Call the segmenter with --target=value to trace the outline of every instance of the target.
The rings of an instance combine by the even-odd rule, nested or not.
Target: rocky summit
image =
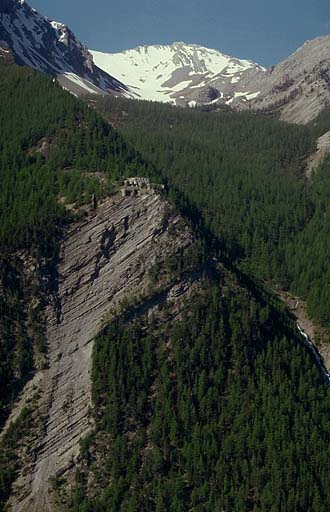
[[[66,25],[51,20],[41,15],[24,1],[18,0],[5,0],[0,3],[0,48],[10,48],[17,64],[29,66],[35,69],[58,77],[62,85],[76,94],[109,92],[113,94],[118,94],[126,89],[124,85],[107,73],[97,67],[94,62],[91,54]]]
[[[252,79],[246,83],[246,87],[253,91],[259,91],[258,97],[251,100],[248,107],[260,112],[278,114],[284,120],[295,123],[305,124],[314,119],[330,104],[330,36],[323,36],[307,42],[287,59],[277,65],[270,67],[254,84]]]

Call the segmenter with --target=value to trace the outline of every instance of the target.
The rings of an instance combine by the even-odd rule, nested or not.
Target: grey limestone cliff
[[[253,93],[259,92],[258,96],[249,103],[249,108],[259,111],[278,113],[283,120],[296,123],[305,124],[317,117],[320,112],[329,106],[330,100],[330,36],[323,36],[307,42],[287,59],[279,64],[268,69],[257,81],[244,84],[247,89]]]
[[[103,326],[105,317],[123,301],[133,294],[142,294],[148,284],[148,272],[158,254],[164,257],[191,246],[193,238],[191,232],[182,220],[160,196],[152,192],[140,193],[135,196],[109,198],[95,210],[90,210],[86,218],[70,227],[63,241],[58,269],[58,290],[46,310],[48,357],[48,368],[36,376],[32,384],[28,384],[16,408],[16,413],[31,396],[32,391],[39,396],[37,410],[40,417],[40,430],[29,448],[33,455],[30,467],[22,470],[15,482],[9,510],[24,512],[53,510],[49,479],[68,470],[73,464],[79,452],[79,442],[93,427],[91,411],[91,378],[93,339]]]

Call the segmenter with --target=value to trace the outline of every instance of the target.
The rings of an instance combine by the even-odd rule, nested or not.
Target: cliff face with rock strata
[[[33,399],[36,403],[35,412],[40,417],[40,424],[28,448],[30,456],[30,465],[22,469],[14,485],[10,506],[12,511],[54,510],[50,483],[56,476],[64,474],[73,467],[79,452],[79,442],[93,427],[91,411],[91,377],[93,340],[104,324],[106,317],[122,303],[134,295],[144,295],[149,285],[148,271],[160,254],[163,259],[193,245],[193,235],[183,221],[161,197],[155,193],[139,191],[135,196],[109,198],[96,209],[88,212],[83,220],[71,226],[62,242],[58,273],[58,289],[46,309],[48,368],[38,373],[26,387],[12,414],[11,419],[15,418],[20,410]],[[177,284],[173,289],[177,291],[181,287]],[[185,292],[189,284],[185,283]]]

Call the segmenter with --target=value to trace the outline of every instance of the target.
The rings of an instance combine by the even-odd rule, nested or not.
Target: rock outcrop
[[[264,74],[259,76],[257,82],[253,78],[242,85],[251,93],[259,92],[257,98],[251,100],[248,104],[248,108],[258,111],[278,114],[282,120],[295,123],[305,124],[316,118],[330,104],[330,36],[325,36],[308,41],[288,58],[279,64],[268,69]]]
[[[295,319],[299,330],[302,335],[312,347],[312,351],[318,363],[321,366],[323,374],[327,373],[329,378],[330,372],[330,345],[329,332],[313,321],[309,316],[307,312],[307,306],[306,302],[296,296],[294,296],[287,292],[278,292],[280,299],[284,302]]]
[[[317,143],[317,151],[311,155],[308,159],[306,163],[305,170],[305,174],[307,178],[311,178],[313,173],[321,164],[325,157],[327,157],[330,153],[330,131],[328,131],[318,138]]]
[[[58,289],[46,311],[47,323],[48,368],[36,377],[34,390],[39,396],[38,414],[45,420],[33,447],[34,461],[29,469],[21,472],[15,483],[8,509],[19,512],[48,511],[53,509],[49,480],[67,471],[73,464],[79,452],[79,442],[93,427],[91,412],[91,378],[93,339],[103,326],[106,317],[124,301],[128,301],[132,295],[143,294],[148,286],[148,271],[158,256],[166,257],[190,246],[193,241],[192,233],[182,220],[160,196],[154,193],[139,191],[136,196],[118,197],[108,199],[95,210],[90,210],[85,218],[71,227],[63,240],[58,268]],[[19,406],[24,406],[24,399],[31,398],[31,383],[27,388],[28,394],[22,396]]]

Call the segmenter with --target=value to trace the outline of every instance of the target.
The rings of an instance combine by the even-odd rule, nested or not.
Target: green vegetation
[[[292,280],[290,286],[295,293],[307,299],[308,307],[311,314],[317,317],[322,324],[329,327],[330,323],[330,268],[329,264],[330,258],[330,205],[329,201],[330,193],[330,160],[326,159],[314,175],[310,192],[310,196],[314,211],[313,215],[302,231],[288,245],[286,251],[286,260]]]
[[[28,248],[44,255],[55,255],[58,230],[71,217],[59,198],[64,197],[68,203],[75,203],[89,202],[93,193],[98,198],[109,193],[112,182],[127,174],[137,173],[138,168],[143,175],[143,163],[136,153],[132,151],[118,134],[92,110],[71,95],[65,92],[50,79],[35,72],[30,69],[0,64],[0,249],[12,251],[18,248]],[[92,176],[95,171],[101,172],[103,179]]]
[[[42,259],[45,272],[53,273],[52,279],[56,278],[54,266],[57,256],[59,235],[63,226],[74,218],[74,213],[65,206],[90,202],[93,195],[96,200],[112,192],[114,182],[126,173],[137,173],[136,169],[144,167],[137,154],[132,151],[118,134],[91,109],[55,84],[51,78],[39,74],[30,69],[0,64],[0,292],[0,424],[4,420],[7,404],[14,398],[34,369],[34,354],[45,350],[42,326],[35,317],[37,312],[32,307],[34,299],[40,300],[37,283],[29,282],[22,260],[17,255],[16,251],[35,258],[34,264]]]
[[[111,192],[115,181],[125,174],[135,174],[144,164],[117,133],[91,109],[55,84],[51,78],[39,74],[30,69],[0,63],[0,327],[0,426],[8,416],[8,406],[34,371],[45,350],[44,327],[41,311],[42,299],[38,278],[56,282],[55,269],[60,231],[64,225],[72,220],[75,214],[66,207],[91,202],[92,196],[97,200]],[[0,504],[10,491],[7,483],[12,478],[16,465],[6,468],[7,454],[0,446]],[[40,264],[45,275],[31,277],[28,267]]]
[[[329,467],[330,453],[330,392],[314,359],[283,310],[254,280],[261,277],[307,298],[310,314],[329,327],[329,220],[330,162],[325,162],[310,184],[302,178],[302,161],[314,148],[314,138],[328,127],[326,114],[312,127],[292,126],[250,114],[213,113],[175,109],[165,105],[100,98],[97,108],[114,120],[120,131],[116,132],[92,109],[59,88],[52,80],[28,69],[6,66],[4,73],[0,63],[0,422],[5,419],[6,407],[34,369],[36,351],[45,352],[39,284],[25,276],[22,254],[42,263],[54,280],[58,243],[63,226],[75,218],[76,207],[111,193],[115,182],[123,176],[139,174],[167,184],[168,200],[180,207],[202,239],[195,250],[156,262],[149,272],[151,294],[160,292],[162,286],[185,272],[200,271],[215,254],[224,265],[221,277],[212,269],[198,291],[187,300],[179,317],[175,317],[169,305],[164,304],[157,316],[134,317],[138,307],[113,319],[96,339],[93,358],[93,397],[97,430],[80,445],[83,462],[69,506],[73,512],[230,512],[326,512],[330,505]],[[0,445],[0,512],[3,508],[18,467],[19,442],[31,428],[31,415],[25,410],[21,419],[6,435]],[[51,484],[60,491],[64,481],[56,477]],[[96,488],[89,494],[91,478]]]
[[[222,281],[204,282],[204,288],[187,301],[180,321],[171,322],[171,308],[165,304],[160,315],[149,319],[138,317],[128,323],[118,317],[97,337],[94,350],[93,393],[97,430],[107,434],[106,449],[89,438],[84,446],[85,470],[80,473],[69,509],[73,511],[116,512],[198,512],[230,511],[241,512],[298,511],[325,512],[330,505],[329,460],[330,421],[327,414],[330,404],[330,393],[311,354],[288,327],[284,327],[276,308],[263,305],[236,284]],[[88,473],[94,475],[94,481],[105,490],[95,498],[86,499]]]
[[[317,138],[324,134],[326,132],[330,130],[330,111],[329,107],[326,107],[320,114],[317,118],[309,123],[309,128],[311,131],[314,137]]]
[[[10,425],[7,431],[2,438],[0,442],[0,512],[4,512],[7,510],[5,503],[10,495],[11,485],[14,480],[17,469],[19,465],[19,458],[17,452],[18,448],[21,447],[23,438],[29,435],[32,425],[31,410],[24,408],[15,422]]]
[[[43,338],[43,327],[37,302],[33,303],[33,297],[37,297],[39,293],[37,280],[32,279],[25,275],[22,261],[17,257],[0,256],[0,385],[0,426],[5,418],[7,410],[6,406],[13,400],[34,368],[34,356],[35,348],[40,352]],[[32,340],[33,335],[38,346],[37,349]]]
[[[330,327],[329,272],[327,264],[330,247],[328,233],[330,229],[327,198],[330,194],[329,163],[325,163],[322,169],[310,184],[302,176],[303,161],[315,147],[315,138],[330,127],[329,114],[325,113],[309,127],[296,126],[248,113],[233,113],[229,112],[211,113],[179,109],[161,104],[106,98],[99,98],[96,108],[106,117],[113,119],[120,131],[144,157],[155,165],[168,180],[170,200],[176,200],[177,191],[184,196],[189,205],[185,210],[196,224],[200,223],[221,246],[221,258],[226,257],[237,266],[254,277],[267,279],[284,289],[289,289],[307,300],[309,313],[325,326]]]

